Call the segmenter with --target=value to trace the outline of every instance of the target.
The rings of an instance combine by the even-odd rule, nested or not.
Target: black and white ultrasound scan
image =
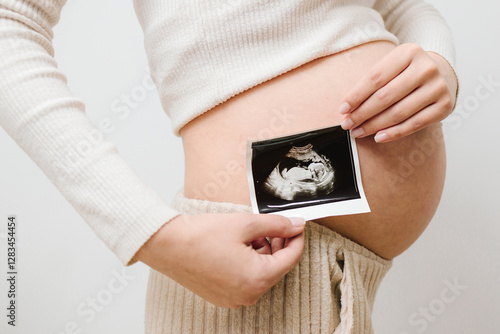
[[[334,126],[261,141],[249,141],[247,147],[247,173],[250,189],[253,213],[274,213],[289,217],[302,217],[307,220],[317,219],[323,217],[371,212],[363,190],[356,144],[349,131],[344,130],[339,126]]]

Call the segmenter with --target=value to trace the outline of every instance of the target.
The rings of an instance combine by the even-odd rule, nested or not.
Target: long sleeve
[[[179,214],[165,203],[152,189],[142,182],[136,173],[119,154],[115,145],[103,139],[102,133],[86,117],[84,104],[74,96],[69,89],[64,75],[58,70],[52,45],[52,28],[58,21],[61,10],[67,0],[0,0],[0,123],[3,128],[40,168],[66,199],[89,225],[100,239],[113,251],[123,264],[130,265],[136,261],[132,258],[139,249],[160,227]]]
[[[450,28],[435,7],[421,0],[377,0],[373,7],[382,15],[387,29],[397,37],[401,43],[413,42],[419,44],[424,50],[434,52],[446,59],[453,68],[455,67],[455,53],[453,40]]]

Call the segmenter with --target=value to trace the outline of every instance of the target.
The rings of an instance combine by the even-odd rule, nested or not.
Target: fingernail
[[[358,127],[351,131],[351,136],[354,138],[356,138],[364,135],[365,133],[365,132],[362,127]]]
[[[339,108],[339,113],[341,114],[345,114],[349,112],[351,108],[350,104],[346,102],[344,102],[344,104],[343,102]]]
[[[291,217],[290,220],[293,226],[300,227],[305,225],[305,219],[300,217]]]
[[[378,143],[384,142],[388,140],[389,138],[387,134],[383,132],[379,133],[377,133],[374,138],[374,140]]]
[[[354,126],[354,122],[349,118],[347,118],[342,121],[341,126],[344,130],[348,130]]]

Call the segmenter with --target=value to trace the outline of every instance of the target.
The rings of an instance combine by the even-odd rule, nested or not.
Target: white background
[[[491,0],[463,1],[442,0],[433,2],[447,20],[455,36],[461,92],[456,113],[445,124],[448,163],[445,190],[440,207],[430,226],[419,240],[405,253],[396,259],[393,268],[384,279],[378,294],[373,315],[375,332],[383,334],[445,333],[496,334],[500,325],[500,242],[498,191],[500,184],[499,130],[494,126],[500,122],[500,48],[498,41],[500,4]],[[0,333],[80,333],[70,328],[78,328],[81,333],[143,333],[144,300],[148,269],[140,263],[126,269],[95,235],[38,168],[4,131],[0,132],[0,269],[5,267],[5,249],[6,217],[11,214],[17,215],[19,240],[18,327],[14,329],[6,325],[6,280],[0,275]],[[67,75],[71,90],[86,103],[86,113],[97,126],[102,119],[110,118],[115,129],[104,137],[117,145],[120,153],[136,170],[146,182],[168,202],[182,185],[183,165],[178,163],[183,159],[180,139],[172,135],[169,120],[161,108],[155,91],[150,91],[127,116],[120,119],[112,109],[113,103],[140,88],[148,75],[142,40],[142,32],[136,20],[131,2],[108,0],[93,1],[71,0],[63,11],[62,19],[55,29],[56,58],[60,67]],[[77,312],[90,310],[89,301],[99,296],[105,303],[96,314]],[[109,284],[117,274],[126,274],[125,283],[114,285],[122,291],[109,293]],[[481,82],[489,79],[499,84],[489,89]],[[447,285],[460,285],[459,290],[450,290]]]

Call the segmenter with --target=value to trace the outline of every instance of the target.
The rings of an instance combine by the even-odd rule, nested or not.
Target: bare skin
[[[445,175],[445,152],[440,123],[451,111],[455,99],[456,80],[450,66],[440,56],[426,52],[413,45],[399,47],[387,42],[375,42],[359,46],[338,54],[318,59],[237,95],[190,122],[181,131],[185,154],[185,196],[193,198],[250,205],[245,166],[245,144],[248,139],[263,139],[338,124],[356,131],[363,184],[372,213],[367,214],[323,218],[316,221],[366,247],[382,257],[392,259],[413,244],[429,223],[440,201]],[[180,216],[164,226],[139,252],[136,258],[167,275],[216,305],[234,307],[254,302],[298,262],[303,242],[302,229],[292,227],[287,218],[264,222],[266,216],[248,214],[243,216],[211,215]],[[254,289],[232,289],[230,295],[213,293],[229,283],[237,272],[249,273],[245,262],[228,259],[238,259],[237,242],[245,247],[254,274],[241,279]],[[198,234],[204,223],[214,226],[210,233],[191,244],[190,233]],[[233,247],[229,241],[218,248],[206,240],[218,239],[217,232],[225,235],[222,240],[235,240]],[[241,223],[248,227],[249,220],[259,233],[242,232],[236,227]],[[272,251],[262,242],[264,237],[274,237]],[[211,264],[212,271],[199,272],[197,268],[205,262]],[[186,219],[196,221],[197,229],[187,227]],[[265,263],[272,262],[280,266],[262,266],[262,258]],[[229,273],[226,267],[228,260],[233,265]],[[193,274],[200,275],[199,281],[191,279]],[[169,254],[179,255],[174,262]],[[282,241],[291,238],[287,245]],[[379,143],[374,140],[375,133]]]

